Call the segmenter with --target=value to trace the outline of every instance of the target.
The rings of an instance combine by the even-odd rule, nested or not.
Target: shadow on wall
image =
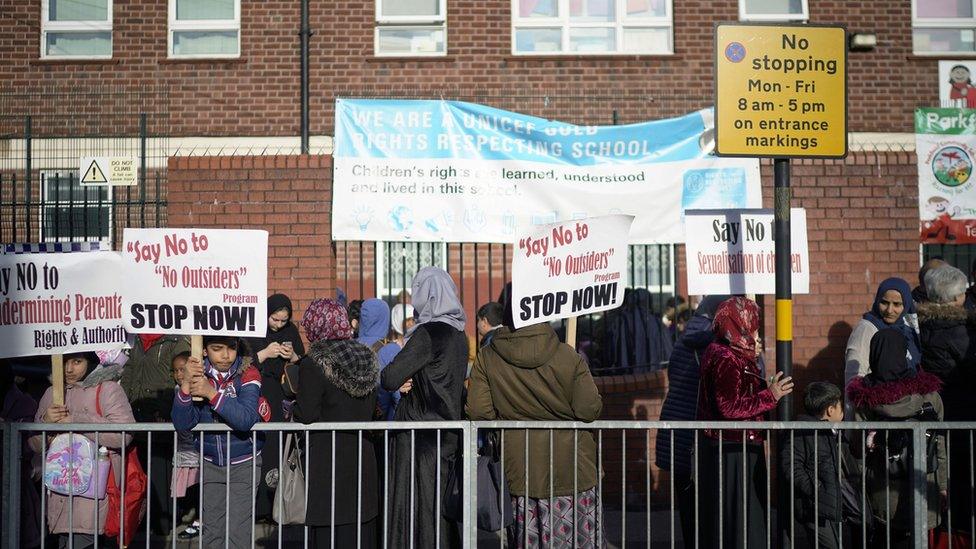
[[[853,328],[847,321],[837,321],[829,328],[827,336],[827,345],[814,355],[805,367],[798,364],[794,366],[794,376],[796,383],[795,397],[794,401],[794,413],[803,413],[803,395],[807,384],[817,381],[830,382],[843,389],[845,364],[844,360],[846,345]]]

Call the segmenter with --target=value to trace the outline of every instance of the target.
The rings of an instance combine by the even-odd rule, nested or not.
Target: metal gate
[[[0,163],[0,242],[80,242],[99,241],[117,250],[125,227],[157,227],[165,225],[166,190],[169,124],[168,91],[163,87],[110,87],[49,86],[22,90],[0,90]],[[121,156],[135,158],[138,168],[136,185],[123,187],[83,186],[80,181],[80,159],[87,156]]]

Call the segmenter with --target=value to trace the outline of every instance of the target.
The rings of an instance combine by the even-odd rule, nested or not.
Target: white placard
[[[260,230],[183,229],[128,229],[124,231],[123,255],[125,270],[123,281],[123,319],[129,332],[202,335],[264,336],[267,325],[267,264],[268,232]]]
[[[524,231],[515,242],[512,270],[514,323],[516,328],[542,322],[572,317],[613,309],[622,303],[627,284],[627,261],[628,237],[635,217],[627,215],[611,215],[531,227]]]
[[[694,295],[727,294],[775,294],[775,247],[772,210],[698,210],[686,212],[685,220],[688,285],[688,293]],[[809,294],[810,270],[805,209],[791,209],[791,240],[792,292],[796,294]]]
[[[126,346],[126,334],[122,320],[122,301],[120,293],[122,262],[120,255],[114,252],[0,254],[0,357],[62,354],[71,352],[118,349]]]
[[[85,186],[132,186],[137,184],[138,170],[137,156],[102,156],[94,157],[90,156],[80,158],[80,185]]]

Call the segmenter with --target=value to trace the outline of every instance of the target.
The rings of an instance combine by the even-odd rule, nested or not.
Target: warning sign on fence
[[[82,157],[80,164],[80,182],[82,186],[110,185],[115,186],[131,186],[137,184],[138,169],[137,158],[130,156],[116,156],[110,157],[101,156],[97,157]]]

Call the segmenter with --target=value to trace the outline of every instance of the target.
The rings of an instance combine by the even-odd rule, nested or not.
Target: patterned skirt
[[[515,508],[515,522],[509,528],[510,546],[520,548],[601,548],[607,545],[602,529],[602,521],[596,487],[574,495],[539,499],[522,496],[511,497]],[[574,533],[576,541],[574,546]]]

